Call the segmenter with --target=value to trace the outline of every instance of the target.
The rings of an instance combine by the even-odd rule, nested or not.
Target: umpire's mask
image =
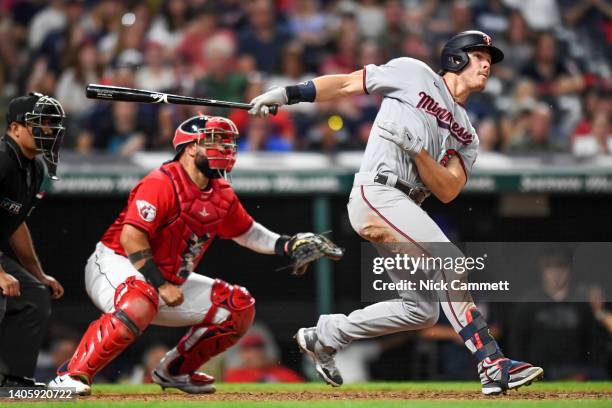
[[[32,133],[37,147],[39,151],[43,156],[47,164],[49,176],[52,180],[57,180],[56,172],[59,161],[59,150],[64,136],[65,130],[63,123],[66,116],[61,104],[55,98],[40,94],[36,94],[33,96],[40,96],[31,112],[26,112],[24,120],[25,124],[32,127]]]

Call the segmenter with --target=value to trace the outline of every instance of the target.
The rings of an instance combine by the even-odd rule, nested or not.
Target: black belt
[[[404,181],[403,181],[398,178],[394,186],[391,187],[396,188],[408,196],[415,203],[420,206],[425,199],[429,196],[429,192],[421,188],[416,187],[412,187]],[[388,177],[387,175],[378,173],[375,177],[373,181],[380,184],[387,185]]]

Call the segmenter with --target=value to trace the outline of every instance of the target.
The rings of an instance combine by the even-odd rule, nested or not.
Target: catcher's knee
[[[231,323],[233,335],[239,338],[245,333],[251,325],[255,314],[255,300],[246,288],[238,285],[231,285],[224,281],[216,279],[211,290],[211,301],[215,308],[222,308],[229,312],[229,315],[222,324]]]
[[[140,334],[151,322],[156,315],[158,310],[158,295],[155,289],[147,282],[131,277],[117,287],[114,300],[115,308],[114,316],[126,325],[129,330],[136,336]]]
[[[395,237],[386,226],[384,226],[373,224],[367,223],[360,226],[358,230],[358,234],[365,239],[371,242],[378,243],[388,243],[397,242],[397,239]]]

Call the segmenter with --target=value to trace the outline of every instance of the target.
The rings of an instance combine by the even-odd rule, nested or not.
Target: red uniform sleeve
[[[175,195],[170,180],[161,177],[151,176],[142,180],[132,193],[125,218],[124,223],[136,226],[147,232],[150,237],[155,234],[155,232],[160,225],[164,225],[169,219],[176,215],[175,200]]]
[[[218,231],[219,237],[223,239],[232,239],[245,233],[252,226],[253,220],[252,218],[244,208],[236,196],[233,202],[230,209],[225,216]]]

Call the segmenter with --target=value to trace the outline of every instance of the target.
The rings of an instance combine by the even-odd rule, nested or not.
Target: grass
[[[595,408],[612,407],[612,382],[593,382],[585,383],[563,382],[542,382],[504,396],[481,399],[478,383],[444,382],[440,383],[424,382],[398,383],[389,382],[348,385],[338,389],[333,389],[323,384],[218,384],[215,396],[190,396],[176,391],[162,392],[157,385],[94,385],[94,398],[71,401],[30,401],[5,403],[0,399],[0,406],[49,408],[54,407],[97,408],[108,407],[117,408],[126,407],[167,408],[190,407],[250,408],[295,407],[312,408],[343,407],[370,408],[393,407],[412,408],[482,408],[486,407],[505,408],[553,407],[568,408],[578,407]],[[358,393],[373,393],[369,400],[362,394],[358,400],[351,399]],[[577,393],[592,393],[584,398],[578,398]],[[298,400],[306,393],[309,400]],[[120,394],[124,394],[129,400],[122,400]]]

